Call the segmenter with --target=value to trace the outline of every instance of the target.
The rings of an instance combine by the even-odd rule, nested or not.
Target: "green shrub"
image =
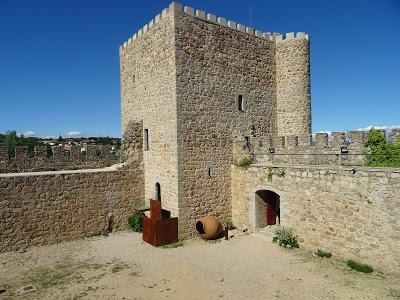
[[[323,251],[319,249],[314,253],[314,254],[319,257],[329,258],[333,255],[329,252]]]
[[[247,156],[243,157],[237,161],[237,166],[244,168],[246,168],[250,166],[251,162],[251,158]]]
[[[365,146],[369,148],[365,155],[366,165],[373,167],[400,167],[400,139],[397,144],[388,143],[385,138],[382,132],[375,129],[371,129],[368,133],[367,140]]]
[[[352,260],[348,260],[346,265],[353,269],[358,271],[366,273],[370,273],[373,272],[373,267],[367,264],[364,264],[356,262]]]
[[[273,238],[273,242],[277,243],[281,246],[289,248],[299,248],[299,245],[297,241],[297,237],[294,233],[293,229],[291,228],[287,228],[283,226],[278,226],[278,227],[275,231],[275,235]]]
[[[128,224],[129,228],[136,232],[140,232],[142,227],[142,218],[141,213],[140,211],[136,211],[130,216],[129,216],[128,220]]]

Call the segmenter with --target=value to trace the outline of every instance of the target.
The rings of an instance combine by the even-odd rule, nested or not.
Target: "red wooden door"
[[[276,224],[277,212],[277,203],[276,199],[268,199],[266,202],[266,225],[274,225]]]

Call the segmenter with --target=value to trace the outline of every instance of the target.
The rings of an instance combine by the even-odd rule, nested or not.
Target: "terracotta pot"
[[[222,224],[216,218],[212,216],[206,216],[197,221],[196,225],[196,229],[201,235],[204,239],[214,239],[218,238],[222,236],[223,232]]]

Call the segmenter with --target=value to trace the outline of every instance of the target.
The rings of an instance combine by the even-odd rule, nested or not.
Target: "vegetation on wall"
[[[250,157],[246,156],[243,157],[238,160],[236,165],[240,167],[245,168],[249,167],[251,163],[252,162]]]
[[[382,132],[375,129],[371,129],[368,133],[367,141],[365,145],[368,149],[365,156],[367,166],[376,167],[400,167],[400,140],[395,144],[387,142]]]

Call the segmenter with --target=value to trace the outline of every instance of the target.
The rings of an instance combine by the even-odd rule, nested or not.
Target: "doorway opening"
[[[268,190],[257,190],[255,197],[255,207],[256,219],[255,226],[259,228],[261,227],[280,224],[281,220],[280,211],[280,196],[276,193],[272,191]]]

